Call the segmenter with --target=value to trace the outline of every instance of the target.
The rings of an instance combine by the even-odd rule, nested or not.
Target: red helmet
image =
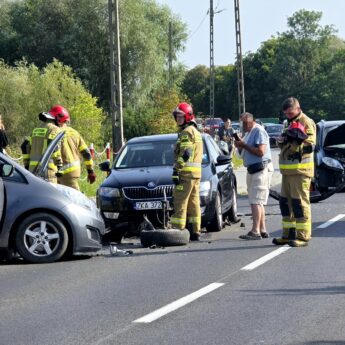
[[[303,141],[308,137],[306,133],[306,130],[303,124],[298,121],[294,121],[293,120],[286,131],[286,135],[293,139]]]
[[[178,114],[183,114],[185,117],[185,123],[195,122],[195,116],[194,116],[192,107],[190,104],[183,102],[184,103],[180,103],[173,112],[173,116],[175,117],[175,121]]]
[[[50,109],[49,114],[50,114],[55,117],[56,121],[58,124],[62,124],[66,122],[70,122],[70,116],[68,112],[63,106],[59,105],[55,105]]]

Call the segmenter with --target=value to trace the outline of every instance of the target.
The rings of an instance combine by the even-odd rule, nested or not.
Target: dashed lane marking
[[[258,267],[262,265],[268,261],[281,254],[285,252],[290,249],[291,249],[291,247],[285,246],[283,246],[264,256],[247,265],[240,269],[244,271],[249,271],[253,270]]]
[[[188,295],[169,304],[138,319],[132,322],[137,323],[150,323],[162,317],[167,314],[176,310],[184,306],[205,295],[215,290],[224,285],[224,283],[212,283],[203,288],[200,289]]]
[[[326,228],[336,222],[344,217],[345,217],[345,214],[340,214],[335,217],[324,223],[318,226],[317,229],[322,229]]]

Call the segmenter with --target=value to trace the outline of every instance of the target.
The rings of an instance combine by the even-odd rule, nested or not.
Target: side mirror
[[[228,155],[221,155],[217,157],[217,161],[216,166],[218,166],[228,164],[231,162],[231,157]]]
[[[0,176],[3,177],[7,177],[11,176],[14,170],[14,167],[12,165],[8,164],[0,164]]]
[[[98,164],[100,165],[98,165],[101,171],[108,172],[110,172],[111,168],[110,170],[110,161],[106,160],[108,161],[105,161]]]

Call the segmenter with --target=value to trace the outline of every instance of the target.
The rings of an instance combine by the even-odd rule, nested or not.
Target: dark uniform
[[[21,147],[22,151],[23,161],[25,168],[32,172],[35,170],[39,163],[39,162],[46,150],[51,141],[55,138],[57,134],[61,131],[59,127],[50,122],[46,122],[43,127],[35,128],[32,132],[31,136],[23,142]],[[47,180],[53,183],[57,183],[57,179],[56,174],[58,170],[62,167],[62,160],[60,148],[59,143],[48,164],[47,176]]]
[[[199,194],[201,174],[201,165],[203,154],[203,145],[201,135],[191,122],[190,124],[183,128],[179,134],[175,150],[175,160],[174,169],[179,177],[179,182],[175,187],[173,195],[174,205],[174,213],[171,218],[171,223],[174,227],[182,230],[186,228],[186,223],[191,224],[193,233],[200,234],[201,224],[200,198]]]
[[[311,219],[310,194],[310,188],[311,180],[314,175],[314,169],[313,150],[316,140],[316,127],[314,121],[302,112],[296,117],[288,121],[284,130],[285,133],[292,122],[298,122],[304,127],[307,138],[301,143],[294,141],[285,140],[283,144],[279,144],[281,151],[279,158],[279,165],[282,176],[282,182],[280,202],[280,206],[282,217],[282,225],[283,231],[282,238],[273,240],[274,244],[288,244],[292,246],[305,246],[310,239],[312,226]]]

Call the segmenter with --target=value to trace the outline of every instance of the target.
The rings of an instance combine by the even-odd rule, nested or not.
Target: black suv
[[[143,221],[143,216],[147,215],[150,221],[158,227],[162,224],[162,203],[165,198],[172,204],[172,196],[174,185],[171,177],[174,155],[174,147],[177,140],[177,134],[165,134],[133,138],[126,143],[119,153],[112,168],[108,170],[109,175],[99,188],[97,192],[97,202],[106,223],[112,230],[113,239],[120,240],[125,233],[137,234]],[[223,153],[211,136],[203,133],[204,154],[202,164],[202,176],[200,188],[200,200],[202,216],[202,225],[209,231],[220,231],[223,226],[223,222],[225,218],[233,222],[237,222],[236,179],[232,167],[231,158]],[[125,222],[127,227],[121,226]]]

